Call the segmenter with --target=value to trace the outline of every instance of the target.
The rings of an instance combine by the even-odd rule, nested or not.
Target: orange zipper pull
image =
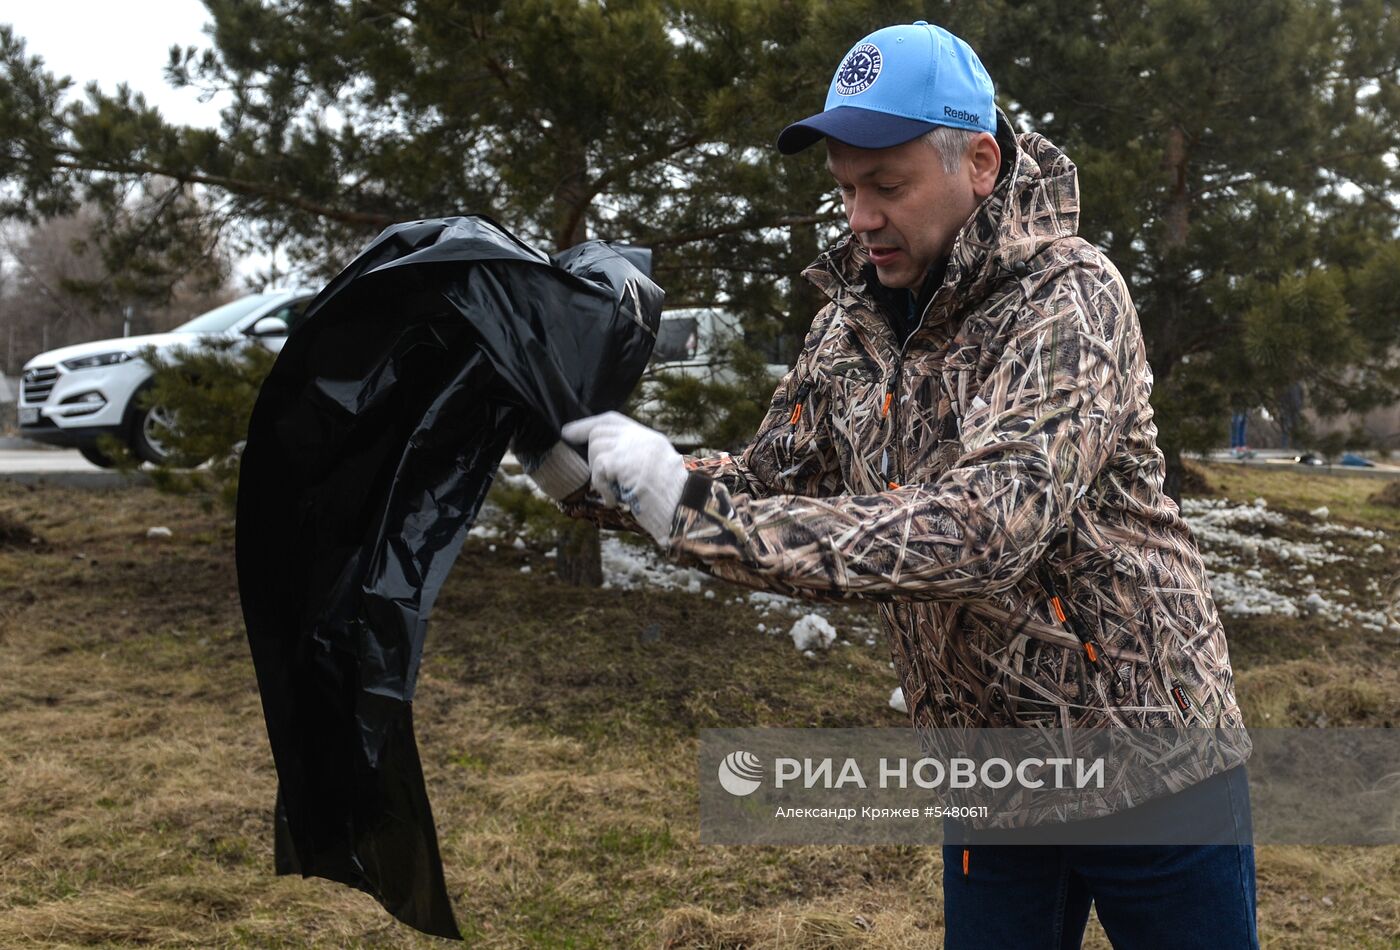
[[[1108,677],[1110,687],[1115,697],[1122,699],[1126,694],[1126,689],[1115,669],[1103,662],[1098,651],[1097,644],[1077,620],[1072,620],[1068,617],[1049,571],[1042,571],[1041,582],[1049,596],[1049,602],[1054,615],[1058,622],[1070,629],[1083,648],[1090,666]]]
[[[796,426],[801,416],[805,399],[810,390],[810,384],[805,382],[798,387],[794,400],[794,409],[790,417],[789,422],[790,426]]]
[[[888,415],[889,409],[893,395],[892,391],[888,391],[885,398],[882,408],[882,416]]]

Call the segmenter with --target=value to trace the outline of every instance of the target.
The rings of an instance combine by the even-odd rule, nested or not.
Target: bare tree
[[[139,253],[129,253],[132,232],[158,218],[140,202],[116,219],[87,205],[72,214],[0,230],[0,251],[6,259],[0,315],[4,336],[6,374],[13,374],[32,355],[60,346],[97,339],[164,331],[235,296],[229,281],[231,266],[228,253],[219,242],[186,255],[186,267],[171,269],[155,268]]]

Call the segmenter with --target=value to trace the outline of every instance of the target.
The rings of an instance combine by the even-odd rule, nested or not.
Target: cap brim
[[[893,147],[909,141],[937,127],[936,124],[851,106],[840,106],[815,115],[786,127],[778,137],[777,148],[784,154],[794,154],[810,146],[822,138],[828,137],[855,147],[873,149]]]

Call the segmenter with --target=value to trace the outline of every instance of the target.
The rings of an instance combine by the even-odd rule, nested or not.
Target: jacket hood
[[[1039,133],[1015,133],[1005,113],[998,109],[997,139],[1002,151],[1002,170],[992,194],[985,199],[956,236],[938,297],[955,291],[960,307],[985,296],[996,282],[1014,273],[1015,265],[1027,261],[1053,242],[1077,234],[1079,211],[1079,193],[1076,166],[1063,151]],[[825,292],[832,294],[833,278],[850,285],[860,281],[869,255],[850,232],[803,273]]]

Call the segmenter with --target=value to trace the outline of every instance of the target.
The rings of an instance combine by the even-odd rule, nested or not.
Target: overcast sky
[[[82,96],[82,87],[94,79],[109,94],[124,81],[158,107],[168,120],[176,124],[217,126],[219,102],[200,103],[194,89],[173,90],[162,76],[171,44],[210,46],[202,28],[209,18],[200,0],[140,0],[136,3],[95,0],[0,0],[0,22],[10,24],[25,41],[28,54],[41,56],[50,72],[71,77],[74,83],[73,95]]]
[[[207,47],[213,45],[202,30],[209,18],[201,0],[140,0],[133,2],[86,0],[0,0],[0,23],[9,23],[26,42],[26,54],[41,56],[50,72],[73,79],[70,96],[82,97],[85,84],[95,80],[104,92],[112,93],[122,81],[143,94],[173,124],[218,127],[220,107],[230,101],[227,93],[201,104],[195,89],[173,89],[162,75],[172,45]],[[241,260],[236,270],[240,276],[267,266],[269,259],[260,254]]]

